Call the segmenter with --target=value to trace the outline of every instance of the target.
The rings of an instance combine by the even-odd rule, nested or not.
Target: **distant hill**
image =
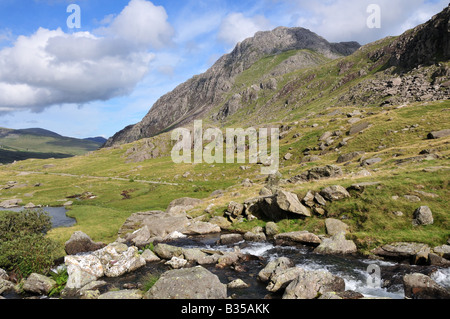
[[[51,131],[39,128],[19,129],[17,130],[4,128],[0,128],[0,163],[4,164],[11,163],[15,161],[25,160],[31,158],[43,159],[50,158],[65,158],[84,154],[99,149],[107,140],[101,137],[81,139],[66,137]]]
[[[87,138],[83,140],[90,141],[92,141],[98,143],[102,145],[106,143],[107,141],[107,139],[103,137],[90,137],[92,138]]]

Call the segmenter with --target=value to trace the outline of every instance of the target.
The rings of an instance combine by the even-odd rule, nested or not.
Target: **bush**
[[[13,212],[4,213],[0,217],[0,268],[3,268],[14,271],[20,278],[28,277],[31,273],[36,273],[47,274],[58,256],[59,244],[52,240],[45,237],[45,233],[51,228],[51,223],[49,215],[41,210],[37,211]]]

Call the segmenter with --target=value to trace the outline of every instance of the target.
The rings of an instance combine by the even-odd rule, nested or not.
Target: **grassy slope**
[[[309,190],[318,190],[332,184],[347,186],[359,181],[380,181],[382,186],[367,189],[363,194],[353,194],[351,199],[331,204],[327,208],[329,217],[347,217],[346,222],[351,226],[353,238],[361,249],[367,250],[380,244],[398,241],[420,241],[435,245],[442,245],[450,235],[449,197],[448,181],[450,176],[448,156],[450,139],[428,141],[425,136],[432,131],[448,128],[450,102],[415,103],[403,108],[370,106],[363,109],[365,120],[373,125],[361,134],[354,136],[339,152],[331,151],[321,156],[318,162],[301,164],[304,149],[317,147],[320,135],[327,131],[340,130],[345,133],[351,127],[345,114],[359,108],[342,106],[334,102],[352,85],[364,79],[356,79],[335,89],[345,74],[339,75],[339,63],[351,60],[354,64],[347,74],[362,69],[372,69],[365,78],[370,78],[382,65],[372,65],[366,60],[367,52],[391,40],[387,39],[358,51],[357,55],[330,62],[321,67],[297,71],[277,79],[280,91],[285,84],[293,83],[295,88],[285,96],[276,92],[261,97],[256,103],[250,104],[231,118],[225,126],[252,126],[270,121],[291,126],[292,130],[281,142],[281,156],[288,152],[294,154],[290,161],[282,161],[280,171],[286,179],[311,167],[335,164],[339,155],[355,151],[366,151],[366,158],[381,157],[383,161],[369,168],[373,176],[358,178],[353,175],[361,169],[356,160],[348,165],[340,165],[345,173],[342,178],[298,185],[286,184],[282,186],[302,197]],[[249,170],[243,171],[238,168],[243,164],[174,164],[168,156],[137,163],[126,164],[126,151],[132,147],[141,145],[139,141],[122,147],[101,150],[88,155],[65,159],[31,160],[0,167],[0,185],[12,180],[29,185],[18,189],[0,190],[0,199],[21,198],[26,202],[45,205],[61,205],[68,196],[89,191],[97,195],[95,199],[75,202],[69,214],[79,222],[75,227],[53,230],[49,235],[64,243],[75,230],[83,230],[95,240],[114,241],[120,226],[134,212],[152,210],[164,210],[171,200],[181,197],[206,198],[205,204],[192,212],[193,217],[204,214],[203,209],[211,204],[215,204],[215,215],[223,215],[223,210],[230,201],[242,202],[257,195],[264,184],[259,165],[251,165]],[[243,87],[257,83],[264,75],[263,70],[270,70],[294,52],[290,52],[282,57],[270,57],[259,62],[238,80],[235,92],[239,92]],[[288,220],[278,223],[282,231],[309,230],[319,234],[325,234],[324,217],[315,217],[304,220]],[[435,219],[434,225],[416,228],[411,225],[413,210],[422,205],[427,205],[432,209]],[[437,149],[441,157],[437,160],[397,164],[396,160],[417,156],[422,149]],[[245,230],[257,225],[264,226],[264,220],[239,224],[236,229]],[[418,195],[423,200],[419,203],[409,203],[402,195]],[[239,184],[245,177],[255,181],[255,187],[245,188]],[[213,190],[226,189],[224,196],[217,199],[209,197]],[[436,194],[440,197],[432,198],[416,194],[417,190]],[[443,166],[437,173],[426,173],[424,168]],[[125,201],[121,195],[124,190],[130,191],[131,199]],[[148,181],[170,182],[178,185],[153,184]],[[403,217],[393,216],[394,211],[404,211]],[[338,110],[344,114],[332,116],[326,115]],[[181,176],[187,172],[191,172],[187,179]],[[290,100],[289,107],[285,107],[286,98]],[[335,148],[345,135],[330,148]],[[392,200],[393,195],[399,196],[399,200]],[[409,126],[420,125],[410,131]],[[298,133],[302,138],[292,138]],[[41,183],[41,187],[33,187],[37,183]],[[315,156],[321,151],[312,151]]]

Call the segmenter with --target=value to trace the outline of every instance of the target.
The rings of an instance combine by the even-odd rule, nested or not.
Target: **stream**
[[[217,245],[220,235],[211,235],[190,237],[169,242],[166,244],[187,248],[195,248],[226,251],[232,251],[234,246],[239,246],[242,252],[260,258],[253,258],[243,264],[245,271],[239,272],[229,268],[219,269],[212,265],[203,266],[218,276],[221,282],[226,284],[236,279],[241,279],[251,287],[243,289],[228,289],[228,295],[236,299],[261,299],[266,298],[279,299],[283,295],[270,293],[266,289],[267,284],[260,282],[257,278],[258,273],[272,260],[283,256],[291,259],[296,266],[309,270],[325,270],[344,279],[346,285],[346,289],[361,293],[366,297],[381,297],[395,299],[405,299],[402,277],[406,274],[418,272],[431,276],[437,282],[446,288],[450,288],[450,269],[445,269],[432,266],[419,266],[351,257],[346,257],[314,254],[312,248],[304,246],[276,246],[269,242],[260,243],[252,242],[243,242],[229,246]],[[137,271],[118,278],[101,278],[109,284],[101,290],[101,294],[111,289],[141,288],[150,275],[159,275],[171,269],[163,262],[151,263]],[[381,282],[377,288],[367,283],[371,276],[367,269],[371,265],[377,265],[381,272]]]

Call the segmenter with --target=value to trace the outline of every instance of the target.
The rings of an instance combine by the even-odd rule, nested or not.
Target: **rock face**
[[[438,284],[428,276],[418,273],[404,275],[403,280],[405,295],[407,298],[416,299],[450,299],[450,292]]]
[[[229,93],[237,76],[249,68],[257,61],[266,55],[274,55],[291,50],[310,49],[318,52],[330,58],[337,58],[343,55],[349,55],[361,46],[355,42],[332,44],[308,30],[301,28],[287,28],[281,27],[272,31],[256,33],[254,37],[248,39],[238,44],[232,52],[223,56],[205,73],[197,76],[180,85],[176,89],[160,98],[151,108],[149,112],[140,123],[128,126],[108,140],[104,147],[109,147],[135,141],[144,138],[154,136],[168,128],[176,128],[200,118],[209,112],[213,107],[223,103],[224,106],[217,115],[218,120],[231,115],[239,109],[241,99],[251,98],[258,92],[253,89],[244,96],[230,96],[226,101],[226,94]],[[278,76],[293,71],[292,64],[285,68],[281,65],[276,71]],[[311,63],[298,63],[292,56],[291,60],[300,68],[311,65]],[[302,53],[305,57],[304,62],[310,54]],[[274,87],[263,84],[263,87]]]
[[[221,283],[218,277],[199,265],[198,266],[193,268],[174,270],[169,271],[163,274],[151,289],[145,294],[144,299],[223,299],[227,298],[227,286]]]
[[[106,246],[106,244],[93,242],[91,238],[87,235],[80,231],[76,231],[71,237],[65,244],[65,250],[68,255],[75,255],[81,253],[95,251],[102,248]]]
[[[345,291],[345,283],[343,279],[332,274],[326,271],[309,271],[303,270],[287,287],[283,296],[283,299],[313,299],[318,298],[322,294],[329,292],[341,292]]]

